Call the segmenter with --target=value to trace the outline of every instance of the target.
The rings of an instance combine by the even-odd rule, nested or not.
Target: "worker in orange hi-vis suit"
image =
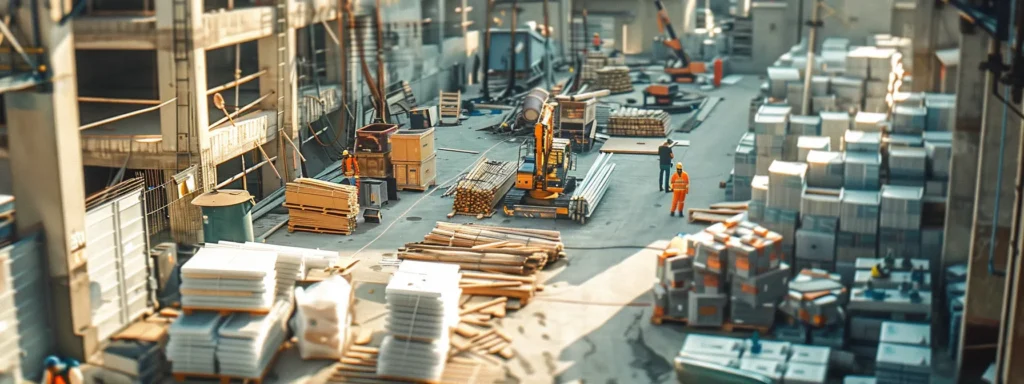
[[[350,154],[348,150],[344,150],[343,153],[342,169],[345,177],[343,180],[349,185],[355,186],[358,188],[360,186],[359,175],[359,170],[358,163],[355,157]]]
[[[603,41],[601,39],[599,33],[595,33],[593,34],[592,43],[595,52],[599,52]]]
[[[670,208],[672,217],[673,215],[674,217],[677,211],[680,217],[683,217],[683,211],[686,195],[688,194],[689,186],[689,178],[687,173],[683,171],[683,167],[682,163],[677,163],[675,167],[676,169],[676,173],[672,175],[671,183],[673,194],[673,199]]]

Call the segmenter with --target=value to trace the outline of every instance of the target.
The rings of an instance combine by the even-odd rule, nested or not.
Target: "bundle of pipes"
[[[454,212],[464,214],[481,214],[486,215],[493,212],[493,208],[508,191],[514,183],[517,166],[517,162],[483,161],[478,164],[457,184],[453,206]]]
[[[482,245],[491,245],[502,242],[512,245],[519,245],[543,249],[551,262],[565,256],[564,248],[559,231],[494,226],[474,224],[462,224],[442,222],[437,222],[435,228],[424,237],[423,244],[454,246],[470,248]]]
[[[595,87],[599,89],[607,89],[615,94],[631,92],[633,91],[632,81],[629,74],[629,68],[624,66],[609,66],[597,70],[597,78]]]
[[[601,153],[582,181],[577,187],[571,199],[569,210],[569,216],[573,220],[583,223],[593,214],[608,188],[609,184],[610,176],[616,165],[609,162],[613,154]]]
[[[621,108],[612,112],[608,124],[608,134],[615,136],[656,137],[666,137],[671,130],[669,122],[671,118],[669,114],[663,111],[657,110],[646,110],[634,108]]]

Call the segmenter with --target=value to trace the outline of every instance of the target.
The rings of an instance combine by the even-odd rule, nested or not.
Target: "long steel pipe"
[[[525,120],[531,123],[535,123],[540,118],[544,105],[550,95],[547,90],[540,88],[535,88],[524,98],[522,115]]]
[[[583,101],[599,97],[608,96],[611,92],[607,88],[602,90],[594,91],[590,92],[577,94],[573,95],[563,95],[555,96],[556,100],[565,101]]]

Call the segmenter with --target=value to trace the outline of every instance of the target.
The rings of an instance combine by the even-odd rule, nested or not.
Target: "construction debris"
[[[356,226],[356,219],[359,213],[358,190],[355,186],[342,185],[309,178],[300,178],[286,184],[285,207],[289,209],[288,231],[297,231],[350,235]]]
[[[453,206],[453,214],[486,215],[492,214],[496,205],[513,186],[518,164],[515,162],[485,161],[479,163],[457,184]]]
[[[608,133],[614,136],[653,137],[666,137],[671,130],[669,123],[671,119],[670,115],[664,111],[656,110],[647,110],[635,108],[621,108],[612,112],[609,120]]]
[[[600,89],[606,89],[615,94],[633,92],[632,82],[629,73],[629,68],[624,66],[609,66],[597,70],[597,76],[595,88]]]

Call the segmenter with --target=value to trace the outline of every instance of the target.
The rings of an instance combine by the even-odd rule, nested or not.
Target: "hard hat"
[[[675,168],[678,170],[684,169],[683,168],[683,166],[681,162],[680,162],[676,164]]]
[[[344,156],[349,156],[350,154],[348,150],[344,150],[342,154]]]
[[[599,33],[594,33],[593,36],[595,37],[599,37]]]
[[[46,368],[51,368],[56,367],[60,365],[60,359],[56,356],[53,355],[49,356],[45,359],[44,364]]]

